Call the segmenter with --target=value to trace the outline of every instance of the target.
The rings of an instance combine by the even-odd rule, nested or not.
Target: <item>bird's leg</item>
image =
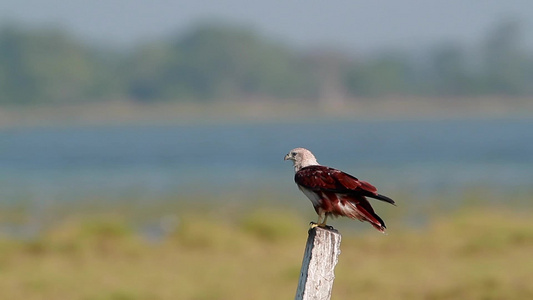
[[[317,226],[322,227],[327,227],[326,223],[328,216],[328,214],[324,214],[324,218],[322,222],[317,224]]]
[[[316,227],[320,227],[324,228],[327,227],[326,222],[328,215],[324,213],[319,213],[317,223],[311,222],[311,226],[310,227],[311,229]]]
[[[318,220],[315,224],[315,222],[311,222],[310,225],[310,229],[312,229],[318,226],[320,225],[318,224],[321,224],[322,219],[322,215],[320,212],[318,215]]]

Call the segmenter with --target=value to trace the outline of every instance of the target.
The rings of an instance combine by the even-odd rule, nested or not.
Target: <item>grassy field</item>
[[[133,224],[117,213],[70,216],[58,222],[43,234],[34,239],[17,239],[5,236],[0,239],[0,299],[78,299],[82,300],[175,299],[290,299],[294,297],[306,238],[308,221],[295,211],[278,211],[258,208],[230,216],[221,216],[224,212],[193,210],[179,214],[179,220],[163,222],[168,234],[157,240],[146,239]],[[389,235],[382,235],[365,224],[354,221],[352,226],[363,230],[341,230],[343,238],[332,299],[533,299],[533,212],[518,212],[494,208],[490,209],[465,209],[432,218],[428,225],[412,228],[396,224],[394,218],[389,222]]]

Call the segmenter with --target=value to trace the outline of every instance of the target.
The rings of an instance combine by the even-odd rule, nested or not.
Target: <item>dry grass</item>
[[[216,212],[181,214],[177,228],[162,240],[154,243],[147,242],[124,219],[113,217],[79,217],[67,219],[36,240],[24,241],[3,238],[0,242],[0,299],[70,299],[74,300],[135,299],[292,299],[294,295],[306,238],[307,221],[296,214],[258,209],[233,220],[216,218]],[[332,299],[533,299],[533,222],[532,213],[494,210],[481,211],[465,210],[435,219],[425,228],[392,228],[387,236],[371,230],[360,232],[343,233],[342,251],[337,269]],[[363,228],[370,227],[356,222],[352,226]]]

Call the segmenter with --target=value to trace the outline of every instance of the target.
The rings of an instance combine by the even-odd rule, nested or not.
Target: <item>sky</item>
[[[221,0],[217,1],[195,0],[172,1],[162,0],[1,0],[0,5],[0,25],[8,23],[35,27],[50,26],[60,27],[84,40],[99,43],[103,42],[118,45],[128,45],[182,33],[201,22],[217,20],[248,26],[266,36],[296,47],[315,47],[331,44],[340,49],[344,48],[368,52],[390,47],[413,49],[427,47],[445,41],[454,41],[469,45],[477,44],[497,22],[505,18],[516,18],[522,22],[528,48],[533,48],[533,1],[529,0],[335,0],[328,1],[320,0]]]

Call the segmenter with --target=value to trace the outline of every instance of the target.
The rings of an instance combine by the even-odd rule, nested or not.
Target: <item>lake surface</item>
[[[454,193],[472,188],[487,188],[503,194],[516,191],[531,191],[533,184],[533,119],[501,119],[493,120],[344,121],[292,122],[195,125],[150,125],[20,128],[0,129],[0,192],[1,202],[52,200],[56,201],[84,201],[98,197],[122,197],[130,195],[144,199],[190,194],[262,189],[297,192],[293,182],[293,170],[290,162],[283,161],[284,155],[294,147],[305,147],[312,150],[321,164],[339,168],[376,185],[380,190],[401,191],[424,196],[433,193]]]

